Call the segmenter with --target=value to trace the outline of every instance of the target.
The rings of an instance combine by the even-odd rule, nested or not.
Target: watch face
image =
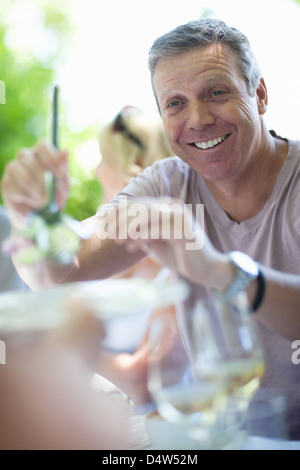
[[[258,275],[258,268],[257,264],[254,260],[244,253],[235,251],[236,252],[231,252],[230,257],[232,261],[244,271],[248,273],[254,277]]]

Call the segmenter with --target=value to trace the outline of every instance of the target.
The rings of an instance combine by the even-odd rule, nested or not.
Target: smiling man
[[[150,50],[149,61],[153,88],[169,142],[176,156],[157,162],[131,181],[113,202],[115,216],[128,227],[129,211],[137,201],[145,206],[145,217],[151,213],[152,217],[144,223],[139,219],[139,232],[136,237],[125,236],[118,240],[101,237],[99,230],[101,213],[83,223],[94,227],[94,235],[84,242],[73,264],[60,267],[51,259],[38,266],[22,266],[15,256],[15,262],[23,278],[35,289],[58,283],[109,277],[128,268],[149,254],[191,283],[191,300],[197,299],[205,290],[216,289],[227,299],[232,299],[240,291],[246,291],[260,331],[265,351],[266,369],[264,384],[280,389],[287,396],[289,429],[293,438],[300,439],[300,410],[299,399],[300,371],[291,360],[291,343],[300,338],[300,274],[299,251],[300,229],[300,142],[284,139],[267,129],[264,118],[268,103],[267,89],[247,39],[242,33],[219,20],[202,19],[181,26],[157,39]],[[46,144],[39,144],[33,149],[20,152],[16,160],[8,166],[2,185],[4,200],[15,230],[20,230],[26,223],[28,213],[41,207],[44,200],[43,176],[45,169],[51,170],[57,178],[57,197],[60,207],[64,207],[68,192],[67,154]],[[168,204],[172,214],[176,202],[176,221],[181,212],[184,235],[182,239],[144,236],[146,232],[161,234],[162,216]],[[186,250],[186,244],[192,232],[196,242],[202,240],[203,225],[196,210],[199,205],[204,206],[205,226],[205,238],[197,250]],[[142,363],[133,357],[133,362],[127,361],[126,378],[130,367],[135,368]],[[129,200],[127,205],[118,203],[126,196]]]
[[[263,120],[268,100],[266,87],[245,37],[235,30],[222,27],[219,23],[206,20],[189,25],[189,29],[183,26],[168,35],[157,40],[150,53],[150,63],[153,87],[165,126],[165,130],[175,154],[179,156],[205,180],[207,187],[230,218],[238,223],[255,215],[261,210],[272,191],[278,174],[286,158],[288,146],[287,142],[270,134]],[[192,48],[188,48],[188,41],[191,34],[195,40]],[[243,71],[247,62],[249,66],[245,74]]]

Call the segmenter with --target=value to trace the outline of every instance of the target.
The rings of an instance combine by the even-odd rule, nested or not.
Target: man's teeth
[[[197,148],[204,149],[211,148],[217,145],[223,141],[224,141],[227,136],[228,135],[223,135],[223,136],[215,138],[206,142],[201,142],[195,143],[195,145]]]

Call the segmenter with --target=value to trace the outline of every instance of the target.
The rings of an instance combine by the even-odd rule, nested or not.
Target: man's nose
[[[210,107],[209,103],[202,101],[198,101],[190,104],[188,108],[188,114],[187,125],[190,129],[201,130],[208,126],[213,125],[216,120],[215,116]]]

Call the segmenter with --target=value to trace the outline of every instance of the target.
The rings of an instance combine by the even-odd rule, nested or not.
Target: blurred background
[[[80,220],[92,215],[102,200],[102,189],[93,172],[101,157],[98,145],[98,135],[102,125],[111,120],[124,105],[134,105],[146,109],[155,109],[147,63],[148,50],[157,37],[178,25],[197,18],[209,16],[223,19],[246,34],[249,38],[266,82],[269,93],[269,108],[266,118],[270,129],[274,129],[283,137],[300,138],[300,128],[298,114],[300,103],[300,62],[298,58],[300,18],[300,0],[226,0],[187,0],[180,2],[168,0],[0,0],[0,79],[5,85],[5,105],[0,98],[0,180],[7,162],[14,158],[19,149],[34,145],[37,141],[50,139],[52,89],[55,84],[60,85],[60,147],[69,149],[72,187],[67,209],[70,214]]]

